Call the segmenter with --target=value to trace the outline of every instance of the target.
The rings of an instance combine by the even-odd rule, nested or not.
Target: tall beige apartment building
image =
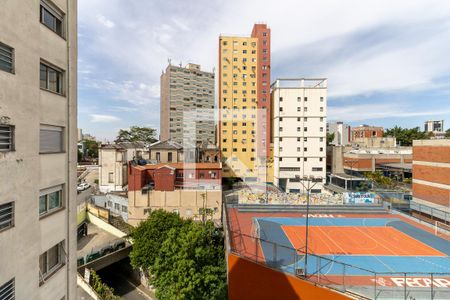
[[[266,24],[255,24],[250,36],[219,36],[219,116],[218,141],[221,153],[221,158],[224,163],[223,176],[239,178],[248,181],[266,181],[266,163],[269,156],[270,144],[270,30]]]
[[[7,0],[1,2],[0,17],[0,300],[17,299],[76,299],[76,210],[77,104],[77,0],[37,0],[21,1]]]
[[[186,67],[176,66],[169,64],[161,76],[160,121],[160,140],[165,141],[170,139],[181,144],[188,143],[193,145],[209,141],[214,143],[215,139],[214,106],[214,73],[202,71],[200,65],[188,63]]]

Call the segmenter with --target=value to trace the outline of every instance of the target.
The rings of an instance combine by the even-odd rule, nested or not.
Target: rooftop
[[[210,169],[212,170],[221,169],[221,164],[219,163],[184,163],[180,162],[182,163],[169,163],[149,164],[141,166],[135,166],[133,167],[139,170],[153,170],[158,169],[163,167],[167,167],[181,170],[184,169]]]
[[[278,78],[273,82],[271,86],[273,89],[282,88],[290,88],[294,89],[299,88],[327,88],[327,78]]]

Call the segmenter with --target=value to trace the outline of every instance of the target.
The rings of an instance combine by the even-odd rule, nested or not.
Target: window
[[[320,147],[320,152],[323,152],[323,147]]]
[[[158,163],[160,160],[160,152],[156,152],[156,159]]]
[[[319,158],[319,161],[322,162],[323,160],[323,158]]]
[[[308,100],[307,96],[306,98],[305,96],[304,101],[307,102]]]
[[[45,25],[57,34],[61,36],[63,36],[63,26],[64,14],[57,9],[57,8],[52,6],[46,2],[42,1],[41,0],[40,13],[40,22]]]
[[[114,176],[113,172],[109,172],[108,175],[108,183],[114,183]]]
[[[307,160],[307,158],[305,156],[304,159],[305,163]]]
[[[280,156],[279,161],[282,161],[282,157],[281,158]]]
[[[1,231],[5,230],[14,226],[14,202],[8,202],[10,203],[0,204],[0,231]]]
[[[301,131],[301,127],[297,127],[297,132],[300,132]]]
[[[301,101],[301,97],[297,97],[297,101],[300,102]]]
[[[301,111],[301,107],[297,107],[297,111],[300,112]]]
[[[47,278],[48,278],[52,275],[60,268],[65,264],[65,260],[64,241],[62,241],[45,252],[39,256],[40,276],[40,283],[43,284]]]
[[[116,203],[114,203],[114,209],[118,211],[120,211],[120,204]]]
[[[168,155],[168,162],[172,162],[172,152],[169,152]]]
[[[14,73],[14,49],[2,43],[0,43],[0,70],[2,70],[10,73]]]
[[[304,142],[307,142],[307,137],[304,137]]]
[[[13,151],[14,149],[14,126],[10,125],[1,125],[0,123],[0,152],[5,151],[3,152],[9,151]]]
[[[298,167],[280,167],[280,169],[279,167],[280,171],[300,171],[300,168]]]
[[[308,118],[306,117],[304,117],[304,122],[307,122],[308,120]]]
[[[4,284],[0,286],[0,300],[14,300],[15,298],[15,279],[13,278]]]
[[[304,147],[304,151],[307,152],[307,147]]]
[[[320,102],[323,102],[324,98],[325,97],[320,97]]]
[[[283,101],[283,97],[279,97],[279,101],[282,102]]]
[[[60,94],[63,94],[63,72],[54,68],[51,67],[41,62],[40,67],[40,88]]]
[[[323,107],[320,107],[320,112],[323,112]]]
[[[64,151],[63,142],[63,127],[44,125],[40,124],[40,153],[59,153]]]
[[[144,211],[144,215],[150,215],[151,211],[151,208],[144,208],[143,213]]]
[[[304,127],[304,132],[307,132],[307,127]]]
[[[321,167],[312,167],[312,171],[321,171],[324,169]]]
[[[304,107],[304,112],[307,112],[308,110],[308,108],[306,107]]]
[[[40,191],[39,204],[39,215],[42,216],[50,213],[54,211],[58,210],[63,207],[62,192],[63,187],[64,186],[60,185],[55,187],[43,190]]]
[[[283,111],[283,107],[280,107],[279,110],[281,113]]]
[[[301,150],[301,148],[299,147],[297,147],[297,152],[300,152]]]

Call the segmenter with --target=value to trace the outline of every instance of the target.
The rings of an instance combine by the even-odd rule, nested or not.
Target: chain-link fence
[[[412,273],[380,273],[361,267],[348,264],[329,258],[312,254],[306,254],[304,248],[296,249],[294,247],[237,232],[229,231],[231,252],[274,269],[300,277],[304,279],[345,293],[348,292],[368,298],[373,299],[450,299],[450,273],[420,273],[420,265],[417,266],[418,272]]]

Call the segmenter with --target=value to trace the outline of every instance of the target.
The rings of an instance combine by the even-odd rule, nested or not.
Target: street
[[[133,275],[133,271],[128,259],[125,259],[99,271],[98,270],[98,275],[102,278],[100,279],[110,287],[114,289],[114,294],[119,296],[126,300],[147,300],[151,299],[155,299],[151,292],[146,291],[147,296],[143,296],[143,291],[139,291],[137,287],[138,285],[142,289],[144,289],[136,279]]]

